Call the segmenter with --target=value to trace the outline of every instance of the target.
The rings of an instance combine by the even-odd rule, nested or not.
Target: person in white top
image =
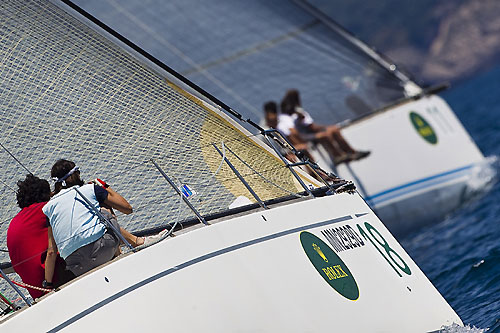
[[[56,180],[54,193],[49,201],[42,209],[48,220],[48,246],[45,264],[45,285],[51,286],[53,277],[56,257],[58,252],[66,262],[66,268],[78,276],[110,260],[119,253],[120,238],[100,220],[94,209],[89,206],[88,202],[101,212],[114,227],[134,247],[154,242],[161,236],[137,237],[119,226],[113,211],[115,209],[125,214],[132,214],[132,207],[127,201],[104,182],[98,179],[86,185],[81,178],[79,168],[71,161],[61,159],[54,164],[51,171],[51,175]],[[79,190],[79,194],[75,189]],[[81,192],[85,199],[80,194]]]
[[[306,142],[301,142],[298,138],[298,134],[296,131],[293,117],[287,114],[277,113],[277,105],[274,101],[269,101],[264,104],[264,115],[265,115],[263,127],[276,129],[278,130],[289,139],[296,149],[303,152],[311,161],[314,161],[307,150],[308,147]],[[290,156],[286,156],[289,160],[296,161],[294,157]]]
[[[268,129],[270,128],[277,129],[285,135],[293,145],[295,149],[301,152],[305,158],[314,163],[314,160],[308,149],[308,145],[305,141],[301,141],[300,136],[295,128],[293,117],[287,114],[278,114],[277,109],[277,104],[273,101],[269,101],[264,104],[264,112],[265,116],[263,126],[261,126]],[[312,176],[319,180],[335,181],[337,178],[327,174],[320,170],[314,170],[308,165],[306,165],[304,170]],[[299,162],[298,156],[297,156],[287,149],[282,149],[281,154],[287,159],[292,162]],[[318,173],[321,175],[322,179],[318,177]]]
[[[339,127],[332,125],[327,126],[316,124],[313,119],[301,106],[300,97],[297,89],[288,90],[281,102],[281,113],[287,117],[283,124],[278,123],[278,128],[286,135],[291,135],[291,140],[302,144],[309,142],[314,141],[320,144],[325,148],[336,165],[347,162],[361,159],[366,157],[371,153],[368,151],[360,151],[353,149],[341,134]]]

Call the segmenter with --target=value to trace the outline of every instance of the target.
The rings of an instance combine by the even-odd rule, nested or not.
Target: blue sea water
[[[401,242],[404,247],[461,318],[465,324],[492,332],[500,332],[500,183],[497,182],[488,194],[453,213],[442,222],[405,237]],[[492,160],[500,155],[500,65],[487,72],[480,74],[453,87],[442,95],[447,101],[460,119],[485,156],[490,156]],[[500,170],[498,161],[494,165],[498,175]]]

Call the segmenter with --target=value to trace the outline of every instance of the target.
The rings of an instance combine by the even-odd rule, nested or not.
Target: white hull
[[[367,159],[340,165],[336,171],[340,177],[354,181],[360,193],[395,235],[402,235],[423,225],[441,219],[490,183],[494,173],[478,148],[450,108],[440,97],[433,95],[415,101],[411,101],[376,114],[349,125],[343,129],[343,134],[356,149],[371,150],[371,154]],[[430,141],[418,133],[410,118],[411,113],[417,114],[426,121],[433,131],[424,130],[423,134],[430,134]]]
[[[74,332],[87,332],[91,330],[112,331],[233,332],[315,332],[319,331],[362,332],[426,332],[439,330],[443,324],[462,323],[456,314],[375,215],[358,195],[340,194],[281,206],[224,221],[184,233],[134,254],[126,256],[84,276],[43,299],[37,304],[6,319],[0,326],[2,332],[45,331],[64,329]],[[327,275],[316,269],[311,258],[324,262],[318,251],[311,250],[316,243],[331,261],[325,265],[337,265],[328,254],[336,246],[339,259],[345,266],[334,279],[345,283],[340,287],[332,287],[327,281]],[[349,233],[338,233],[336,239],[345,245],[358,244],[350,249],[342,249],[328,240],[322,232],[340,230],[350,229]],[[359,293],[358,298],[341,294],[349,291],[349,275],[354,279]],[[301,237],[316,237],[314,243],[301,242]],[[362,230],[367,233],[374,243],[361,235]],[[309,258],[305,251],[306,247],[313,254]],[[384,257],[389,251],[394,260]],[[371,235],[366,223],[372,226]]]

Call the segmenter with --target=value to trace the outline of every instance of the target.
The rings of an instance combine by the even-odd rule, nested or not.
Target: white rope
[[[19,282],[11,279],[11,283],[12,282],[16,285],[26,289],[32,289],[44,292],[49,292],[53,290],[54,289],[49,289],[35,286],[27,284],[23,282]],[[1,277],[3,278],[3,276],[0,276]]]
[[[225,160],[226,156],[224,141],[222,140],[221,139],[222,152],[222,156],[221,161],[218,168],[213,176],[213,177],[217,177],[216,176],[220,170]]]

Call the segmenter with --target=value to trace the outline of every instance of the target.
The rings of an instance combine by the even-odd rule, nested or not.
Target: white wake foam
[[[484,159],[484,161],[475,165],[472,169],[469,180],[467,182],[467,186],[468,196],[473,196],[479,193],[483,193],[489,191],[494,184],[496,183],[498,175],[498,170],[500,170],[500,161],[499,157],[494,155],[495,156],[490,156]]]
[[[489,330],[489,328],[481,329],[483,328],[477,328],[474,326],[469,326],[471,325],[461,326],[455,323],[449,326],[445,326],[441,328],[440,333],[465,333],[463,332],[472,333],[483,333]]]

